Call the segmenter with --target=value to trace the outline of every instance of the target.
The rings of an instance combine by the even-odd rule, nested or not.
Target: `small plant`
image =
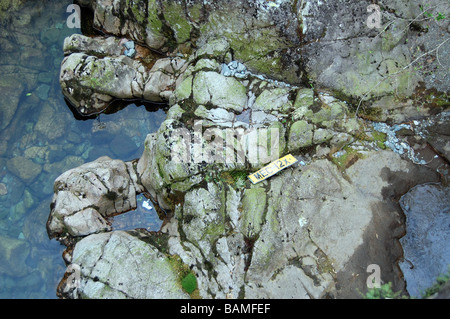
[[[197,281],[195,275],[191,272],[190,272],[182,279],[181,283],[182,287],[188,294],[192,294],[197,287]]]
[[[245,186],[247,179],[247,175],[249,174],[245,171],[232,171],[231,174],[234,180],[234,182],[237,188],[241,188]]]
[[[436,282],[431,287],[426,289],[422,294],[422,298],[427,298],[437,293],[440,289],[450,278],[450,265],[449,268],[446,274],[443,274],[437,277]]]
[[[436,21],[444,20],[446,19],[450,19],[444,13],[440,12],[435,13],[427,11],[427,10],[430,5],[428,4],[424,5],[426,6],[419,5],[419,7],[423,13],[423,14],[425,17],[434,19]]]
[[[183,290],[186,292],[194,299],[198,298],[198,289],[197,280],[195,275],[188,265],[184,264],[180,257],[177,255],[170,255],[169,260],[170,264],[177,274],[177,280]]]
[[[220,180],[234,187],[239,189],[244,187],[247,181],[248,171],[234,170],[232,171],[226,171],[222,172],[220,176]]]
[[[364,299],[397,299],[401,298],[401,292],[394,292],[392,289],[392,283],[390,282],[380,286],[379,288],[370,288],[364,297]]]

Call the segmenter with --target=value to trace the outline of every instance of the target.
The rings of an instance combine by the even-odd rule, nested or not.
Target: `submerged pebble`
[[[0,196],[7,195],[8,193],[8,191],[5,184],[4,183],[0,183]]]

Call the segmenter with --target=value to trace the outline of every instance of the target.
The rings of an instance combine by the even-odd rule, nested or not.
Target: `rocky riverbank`
[[[448,33],[448,22],[414,19],[421,11],[416,5],[393,0],[383,11],[390,23],[383,32],[369,28],[366,23],[368,1],[361,1],[344,9],[336,0],[327,5],[305,1],[238,1],[207,4],[196,0],[182,6],[178,1],[107,2],[100,1],[78,1],[93,11],[93,23],[105,36],[75,35],[66,39],[60,77],[63,93],[81,115],[106,111],[110,102],[119,99],[141,99],[168,103],[167,117],[156,132],[148,135],[140,159],[125,161],[103,157],[68,171],[56,179],[51,210],[47,225],[49,235],[65,243],[68,248],[65,257],[68,269],[58,288],[59,297],[71,298],[357,298],[366,292],[369,265],[380,267],[379,283],[392,283],[394,290],[408,293],[408,279],[399,265],[415,248],[405,250],[400,239],[412,231],[401,197],[413,188],[426,183],[438,183],[448,190],[448,118],[447,81],[438,70],[431,79],[426,73],[433,68],[432,61],[425,71],[413,72],[406,66],[417,63],[413,48],[431,45],[427,38],[434,34]],[[112,231],[107,218],[136,208],[136,195],[141,193],[151,198],[165,219],[160,231]],[[252,183],[246,176],[285,154],[292,154],[299,162],[257,185]],[[420,39],[420,31],[407,29],[413,23],[421,27],[430,24],[427,35]],[[437,214],[448,221],[448,203],[436,206]],[[440,254],[437,263],[444,266],[449,263],[448,254]],[[137,55],[125,54],[131,40],[137,50]],[[441,50],[448,50],[445,38],[439,35]]]

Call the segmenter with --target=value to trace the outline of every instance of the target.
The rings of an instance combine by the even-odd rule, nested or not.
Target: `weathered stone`
[[[240,112],[244,109],[247,101],[246,89],[237,79],[226,77],[215,72],[200,72],[195,76],[193,84],[193,98],[196,103],[206,105],[209,103],[217,107]]]
[[[277,296],[284,298],[358,297],[358,290],[364,292],[366,288],[366,266],[376,263],[383,269],[382,280],[392,282],[396,291],[404,288],[400,273],[392,267],[402,253],[397,242],[402,233],[401,213],[396,209],[395,199],[386,202],[386,198],[395,198],[414,181],[397,189],[407,173],[415,177],[415,182],[434,180],[438,176],[428,175],[427,169],[415,168],[413,164],[403,160],[393,152],[373,152],[367,159],[360,160],[347,170],[347,181],[328,160],[318,160],[304,167],[285,170],[282,174],[271,178],[267,195],[267,210],[264,223],[253,247],[251,263],[246,275],[246,297],[253,298],[265,297],[270,298]],[[389,177],[383,164],[387,162],[392,170]],[[281,284],[291,288],[284,290],[277,289]],[[348,284],[351,277],[353,284]]]
[[[323,129],[319,129],[321,128],[314,130],[313,142],[314,144],[318,144],[331,140],[333,137],[333,133],[331,130]]]
[[[256,238],[260,231],[262,226],[265,222],[264,218],[264,214],[266,205],[266,193],[265,189],[261,188],[255,188],[251,189],[245,189],[242,201],[242,220],[241,225],[243,235],[247,238],[252,239]]]
[[[79,34],[74,34],[64,39],[63,50],[66,55],[83,52],[89,55],[113,56],[117,57],[121,55],[122,48],[120,45],[120,39],[116,37],[109,37],[105,38],[101,37],[89,37]]]
[[[35,163],[31,160],[21,156],[20,156],[9,159],[7,162],[7,167],[9,171],[18,177],[26,183],[31,183],[42,171],[42,166]]]
[[[30,252],[30,245],[26,241],[19,239],[15,239],[7,237],[0,236],[0,273],[5,274],[9,276],[22,276],[26,274],[28,270],[25,262],[27,257]]]
[[[136,194],[143,190],[138,181],[131,163],[118,160],[112,160],[106,156],[100,158],[93,162],[87,163],[65,172],[55,180],[52,208],[47,224],[48,234],[52,237],[61,237],[67,235],[76,236],[110,229],[104,219],[96,219],[100,222],[90,223],[86,222],[86,218],[94,220],[99,216],[106,217],[136,208]]]
[[[194,114],[199,117],[202,118],[209,120],[216,125],[223,126],[231,126],[234,121],[235,116],[234,113],[226,111],[226,110],[221,108],[217,108],[209,110],[207,109],[202,105],[201,105],[195,110]]]
[[[289,150],[296,150],[302,147],[306,147],[312,145],[313,139],[313,134],[314,126],[306,121],[302,120],[293,123],[290,129],[289,135],[288,146]]]
[[[115,231],[113,232],[91,235],[83,239],[76,244],[72,255],[72,262],[65,280],[61,282],[58,288],[58,293],[61,297],[74,298],[108,299],[112,298],[157,299],[162,298],[173,299],[188,298],[188,295],[182,290],[178,277],[177,270],[170,261],[170,259],[155,248],[142,240],[124,231]]]
[[[183,208],[183,217],[182,226],[188,240],[196,244],[207,257],[212,253],[212,247],[214,242],[225,233],[225,226],[224,222],[225,218],[224,203],[225,198],[224,190],[219,188],[215,183],[208,183],[207,189],[201,188],[193,190],[187,193],[185,197],[185,204]]]
[[[138,61],[124,56],[116,57],[107,57],[101,58],[83,53],[73,53],[66,57],[62,62],[60,74],[60,83],[65,96],[81,114],[87,115],[103,111],[114,99],[132,99],[139,98],[159,102],[164,100],[168,101],[172,93],[175,80],[175,71],[171,58],[157,60],[150,71]]]
[[[35,131],[43,136],[47,139],[52,140],[60,137],[66,133],[68,122],[71,118],[67,115],[61,114],[57,117],[54,116],[55,113],[60,106],[56,100],[49,98],[42,107],[37,117],[37,121],[34,127]]]
[[[97,210],[90,208],[86,208],[82,210],[75,213],[64,218],[64,224],[67,229],[67,232],[72,236],[85,236],[94,233],[102,232],[107,231],[111,231],[112,229],[108,222],[101,216]]]
[[[20,98],[24,91],[25,87],[22,83],[22,80],[20,76],[10,75],[4,75],[0,81],[0,94],[3,96],[9,96],[8,100],[2,100],[0,103],[0,130],[2,130],[8,126],[14,115],[17,109]],[[1,69],[2,72],[8,73],[10,72],[5,72],[6,70]]]
[[[157,133],[147,135],[144,152],[137,164],[136,171],[142,185],[137,187],[150,193],[163,209],[173,210],[174,216],[162,230],[168,236],[167,251],[176,255],[196,273],[200,296],[204,298],[326,298],[357,297],[366,290],[367,266],[373,264],[381,265],[383,282],[392,282],[395,290],[404,290],[405,283],[396,264],[402,253],[398,240],[404,231],[402,216],[397,204],[399,197],[418,182],[436,181],[438,175],[423,167],[415,166],[391,152],[370,152],[366,148],[372,135],[361,122],[353,117],[354,107],[321,90],[337,93],[353,102],[363,97],[376,102],[373,109],[362,107],[365,117],[380,108],[381,119],[397,121],[429,113],[417,109],[415,102],[402,100],[414,92],[421,78],[426,77],[426,87],[445,87],[445,80],[432,85],[431,76],[421,71],[413,75],[407,67],[423,40],[416,40],[417,28],[425,27],[427,22],[420,21],[409,31],[407,21],[416,19],[419,13],[417,4],[397,1],[387,4],[382,16],[390,21],[382,33],[366,26],[368,0],[362,1],[340,8],[335,0],[328,3],[305,1],[217,1],[213,3],[188,2],[134,1],[84,0],[94,11],[94,24],[109,34],[131,38],[137,46],[143,43],[171,54],[188,57],[186,63],[176,67],[172,58],[158,60],[150,71],[137,60],[120,57],[113,63],[108,60],[116,54],[112,48],[110,57],[71,54],[65,61],[73,72],[87,70],[92,74],[77,74],[72,83],[78,89],[81,82],[108,80],[105,71],[129,68],[111,87],[107,81],[84,89],[83,98],[73,97],[83,109],[106,104],[117,98],[136,98],[157,101],[169,101],[172,108]],[[256,186],[247,182],[233,184],[227,174],[245,174],[287,153],[301,154],[300,166],[294,165]],[[224,127],[234,129],[238,126],[250,129],[241,135],[246,158],[242,163],[220,163],[223,146],[218,149],[212,140],[219,140]],[[107,224],[97,222],[109,214],[97,211],[97,204],[88,207],[75,201],[73,205],[82,220],[66,216],[66,227],[74,235],[87,235],[84,225],[96,226],[96,231],[108,230]],[[69,284],[62,289],[68,296],[109,296],[110,281],[89,275],[74,295]],[[148,296],[132,284],[125,290],[112,289],[112,296]],[[252,129],[278,128],[278,140],[260,138]],[[101,234],[101,249],[93,241],[84,240],[97,250],[102,250],[116,234]],[[101,198],[104,190],[94,175],[90,186],[95,198]],[[274,159],[251,157],[251,152],[265,154],[274,144],[278,147]],[[447,46],[444,31],[437,42],[427,43],[428,51],[440,44],[443,53]],[[429,139],[441,152],[447,148],[445,141]],[[306,81],[318,86],[314,89],[293,87],[288,84],[302,85]],[[85,51],[94,50],[88,39],[73,36],[87,42]],[[327,143],[314,154],[312,144]],[[101,251],[91,258],[103,264]],[[100,273],[111,275],[108,264]],[[102,69],[99,77],[91,76],[97,68]],[[342,161],[335,159],[337,153],[344,153]],[[136,279],[117,272],[127,280]],[[438,25],[429,32],[435,35]],[[123,206],[120,198],[114,205]],[[147,243],[146,250],[155,248]],[[114,48],[115,38],[109,40]],[[331,161],[322,158],[331,156]]]
[[[279,88],[275,88],[277,89],[266,90],[261,93],[257,98],[255,102],[252,107],[252,109],[257,110],[270,111],[275,110],[279,111],[288,110],[292,106],[292,102],[289,99],[289,89]]]

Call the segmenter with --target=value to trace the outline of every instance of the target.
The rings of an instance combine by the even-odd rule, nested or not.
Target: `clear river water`
[[[48,238],[46,225],[53,193],[53,181],[65,171],[104,156],[128,161],[140,157],[144,148],[144,141],[147,134],[156,131],[165,117],[165,112],[154,105],[143,105],[131,104],[112,114],[102,114],[94,118],[82,119],[72,112],[62,95],[58,79],[63,53],[62,49],[65,36],[82,31],[69,22],[72,11],[67,8],[73,1],[47,0],[43,1],[30,1],[18,11],[0,12],[0,299],[56,299],[56,288],[66,268],[61,255],[65,247],[56,241]],[[141,206],[135,212],[141,217],[128,221],[120,217],[117,229],[143,227],[152,230],[159,229],[161,223],[154,209],[149,208],[145,198],[139,197],[138,202]]]

